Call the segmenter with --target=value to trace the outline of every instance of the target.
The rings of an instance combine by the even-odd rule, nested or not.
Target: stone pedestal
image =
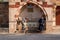
[[[9,22],[9,33],[15,33],[16,29],[16,22],[15,21],[13,22]]]

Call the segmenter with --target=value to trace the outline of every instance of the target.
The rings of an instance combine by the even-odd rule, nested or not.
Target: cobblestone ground
[[[40,34],[21,34],[23,35],[19,34],[6,34],[0,35],[0,40],[60,40],[60,35],[56,35],[48,34],[42,34],[38,33]]]

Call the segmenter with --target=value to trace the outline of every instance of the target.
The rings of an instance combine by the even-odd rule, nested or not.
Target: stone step
[[[48,26],[46,32],[47,33],[60,33],[60,26],[58,26],[54,27]]]

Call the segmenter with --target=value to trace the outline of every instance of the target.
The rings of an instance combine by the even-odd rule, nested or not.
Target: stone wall
[[[26,4],[26,2],[19,2],[21,1],[16,2],[16,0],[15,1],[11,0],[9,2],[9,27],[10,33],[14,33],[14,31],[16,31],[15,27],[16,29],[16,25],[14,24],[16,24],[16,20],[15,15],[17,16],[18,19],[18,14],[20,14],[20,10],[21,12],[20,8],[23,7],[24,4]],[[53,11],[54,5],[53,4],[49,4],[49,2],[45,1],[47,2],[42,2],[42,5],[41,2],[34,2],[33,0],[33,3],[37,4],[39,7],[39,5],[43,8],[41,9],[46,9],[43,11],[46,11],[47,15],[46,20],[47,18],[46,23],[46,27],[51,26],[55,26],[55,15],[54,17],[55,14],[54,9]],[[18,9],[19,7],[19,11]],[[35,1],[36,1],[37,0],[35,0]],[[17,4],[16,5],[16,3],[17,3]],[[47,29],[48,29],[48,28],[47,27]]]

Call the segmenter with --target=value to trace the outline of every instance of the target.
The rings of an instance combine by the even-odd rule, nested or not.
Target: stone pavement
[[[60,40],[60,35],[56,35],[48,34],[26,34],[22,35],[18,34],[17,35],[13,34],[12,35],[10,34],[6,34],[4,35],[0,35],[0,40]]]

